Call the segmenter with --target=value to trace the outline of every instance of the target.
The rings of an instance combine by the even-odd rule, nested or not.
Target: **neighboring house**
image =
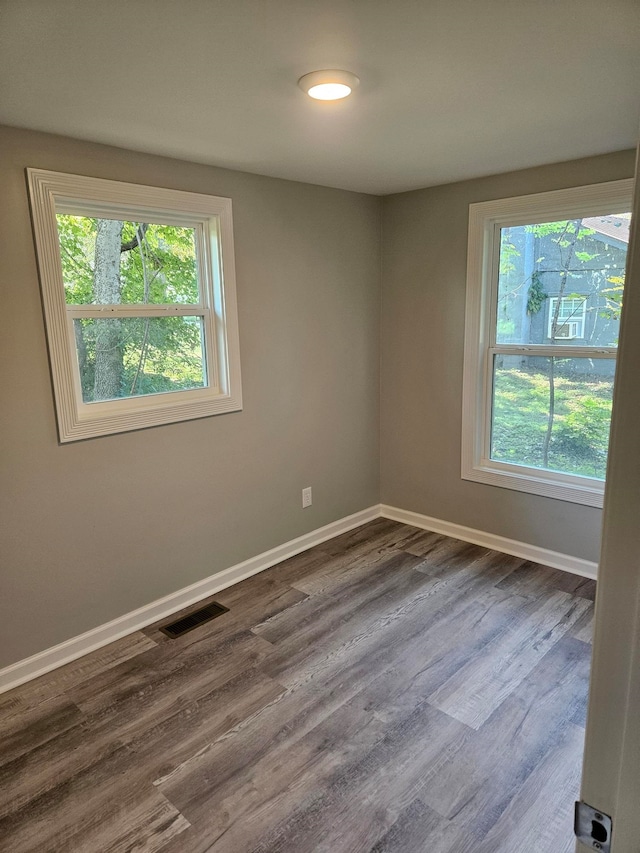
[[[555,343],[564,347],[612,347],[618,344],[622,281],[624,277],[630,225],[630,213],[581,219],[577,231],[572,222],[565,233],[563,223],[542,224],[535,226],[515,226],[503,230],[499,295],[498,337],[501,343],[519,342],[548,345]],[[598,363],[583,359],[564,364],[572,372],[600,372]]]
[[[556,326],[555,338],[574,345],[607,346],[617,344],[619,332],[619,306],[616,296],[616,280],[624,276],[630,226],[630,215],[620,216],[594,217],[582,220],[582,226],[592,232],[577,242],[574,255],[585,254],[589,258],[574,257],[570,267],[569,277],[561,299]],[[547,343],[553,340],[553,322],[560,288],[559,273],[550,271],[543,276],[548,298],[544,302],[544,310],[532,317],[532,334],[538,341],[541,334]],[[551,236],[540,241],[540,250],[547,258],[558,259],[556,245],[549,246]],[[550,266],[543,261],[540,265],[541,270],[548,270]],[[562,254],[568,255],[566,248]]]

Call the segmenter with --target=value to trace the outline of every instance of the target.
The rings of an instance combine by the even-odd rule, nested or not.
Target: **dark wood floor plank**
[[[252,628],[256,624],[269,618],[305,600],[308,596],[299,590],[275,580],[267,571],[226,589],[183,610],[160,622],[145,629],[145,633],[159,645],[175,642],[161,631],[162,628],[214,602],[219,603],[230,609],[200,628],[196,638],[204,633],[211,638],[220,638]],[[189,641],[189,635],[184,635],[183,639]]]
[[[315,547],[214,596],[231,611],[174,641],[161,634],[162,622],[0,698],[0,850],[15,853],[109,853],[133,850],[166,853],[385,853],[564,853],[572,848],[563,833],[579,776],[590,652],[593,582],[383,518]]]
[[[593,631],[594,609],[593,607],[576,622],[571,631],[571,636],[588,644],[591,644],[593,639]]]
[[[474,835],[467,833],[429,808],[417,798],[400,812],[396,820],[382,838],[376,841],[369,853],[433,853],[459,853],[466,846],[477,843],[479,839]]]
[[[407,563],[412,558],[417,565],[421,559],[405,552],[390,548],[380,548],[373,554],[361,553],[330,556],[315,571],[306,573],[302,578],[291,580],[295,587],[309,595],[340,594],[342,590],[355,589],[364,585],[363,581],[371,575],[375,573],[378,567],[387,565],[389,560],[402,554]]]
[[[378,739],[360,754],[354,752],[344,764],[310,798],[290,802],[287,815],[253,850],[257,853],[273,853],[284,850],[289,845],[303,853],[314,851],[327,853],[338,848],[353,851],[368,851],[395,821],[400,808],[414,799],[414,790],[442,741],[454,743],[466,736],[465,728],[423,701],[409,712],[388,721],[384,737]],[[231,848],[224,844],[212,847],[212,853],[230,853]]]
[[[480,729],[471,733],[460,750],[454,753],[449,750],[437,773],[426,777],[420,796],[425,803],[466,830],[478,832],[485,835],[499,819],[517,792],[545,755],[556,750],[566,727],[576,714],[585,710],[590,664],[588,650],[583,643],[566,637],[550,650],[512,695],[508,697]]]
[[[339,555],[348,554],[352,556],[358,553],[372,553],[376,552],[381,543],[385,543],[397,536],[405,537],[413,535],[416,529],[392,520],[384,518],[379,518],[328,540],[317,547],[325,553],[332,555]]]
[[[361,620],[364,610],[372,607],[378,610],[381,597],[390,593],[396,595],[405,582],[420,585],[425,582],[414,574],[413,569],[420,564],[420,558],[400,552],[386,557],[370,565],[366,581],[341,578],[335,595],[315,595],[298,606],[279,613],[253,627],[253,632],[272,643],[288,641],[292,644],[302,643],[308,645],[323,635],[330,635],[336,626],[355,619]]]
[[[21,715],[23,711],[56,696],[98,674],[107,671],[123,662],[136,658],[141,652],[155,648],[156,643],[140,631],[129,635],[50,672],[7,693],[0,696],[0,720],[14,714]]]
[[[527,560],[519,566],[506,578],[498,584],[501,588],[510,589],[515,593],[522,595],[532,595],[537,596],[546,594],[551,588],[594,601],[595,597],[596,586],[595,581],[584,577],[537,564]]]
[[[3,842],[11,849],[22,845],[26,827],[30,836],[36,826],[45,843],[54,829],[61,838],[81,824],[87,832],[93,829],[116,803],[123,815],[138,799],[142,790],[154,791],[153,780],[203,750],[227,730],[232,728],[280,695],[282,688],[256,670],[247,670],[204,696],[138,733],[135,738],[126,743],[113,742],[90,758],[78,763],[76,774],[63,773],[59,785],[46,787],[37,797],[26,801],[20,810],[0,820],[0,850]]]
[[[484,558],[493,553],[487,548],[423,530],[420,535],[414,538],[412,542],[407,544],[405,550],[423,558],[428,567],[435,568],[446,567],[451,569],[460,566],[469,566],[479,559]]]
[[[138,791],[127,789],[128,796],[108,799],[99,804],[98,808],[77,823],[72,824],[64,820],[55,821],[52,833],[39,821],[25,823],[22,833],[7,839],[11,853],[94,853],[131,853],[135,851],[155,853],[164,849],[168,842],[189,828],[188,822],[163,796],[152,790]]]
[[[111,853],[133,853],[138,850],[147,853],[156,853],[165,849],[167,844],[174,838],[179,838],[190,826],[188,822],[162,795],[154,791],[144,791],[144,796],[130,805],[123,820],[122,807],[116,806],[101,814],[99,822],[88,832],[83,826],[67,840],[63,837],[60,843],[60,851],[107,851]]]
[[[539,607],[505,636],[495,637],[482,653],[473,657],[430,697],[430,701],[437,707],[472,727],[477,728],[485,722],[497,707],[507,698],[552,646],[563,637],[572,626],[590,608],[590,602],[570,596],[561,592],[554,592],[541,602]]]
[[[570,724],[565,727],[563,740],[552,753],[548,753],[517,792],[500,819],[477,846],[476,853],[575,853],[575,837],[573,831],[573,804],[579,795],[580,775],[580,763],[574,759],[583,750],[584,732]]]
[[[385,519],[384,524],[379,526],[376,521],[343,535],[350,544],[337,548],[335,539],[317,546],[310,558],[299,555],[275,567],[274,575],[279,581],[284,581],[309,594],[335,592],[341,585],[345,576],[347,584],[357,577],[364,577],[366,571],[398,551],[408,552],[406,546],[423,532]]]
[[[422,562],[419,570],[434,577],[455,577],[459,586],[464,585],[467,590],[473,591],[478,587],[494,586],[507,577],[523,562],[520,558],[486,549],[457,540],[448,540],[445,546],[439,547],[437,555],[428,554],[422,557]]]
[[[343,554],[331,555],[321,549],[320,545],[293,556],[268,569],[266,575],[275,583],[288,586],[317,571],[321,571],[326,564],[335,561],[353,559]]]
[[[366,748],[370,740],[380,736],[381,725],[347,703],[304,737],[292,743],[285,742],[275,745],[264,758],[247,767],[240,767],[234,775],[197,772],[183,777],[177,787],[174,779],[161,786],[162,793],[194,824],[207,824],[213,849],[240,851],[250,850],[275,821],[283,818],[297,801],[313,795],[323,784],[323,780],[346,759],[346,755]],[[339,738],[342,748],[339,752],[331,748]]]
[[[82,714],[76,705],[65,696],[56,696],[41,702],[24,710],[20,715],[0,716],[0,767],[51,740],[62,732],[67,731],[77,725],[82,718]]]
[[[151,666],[136,670],[134,680],[122,678],[123,685],[114,682],[112,692],[96,689],[95,682],[109,677],[109,684],[116,668],[91,679],[81,690],[76,701],[85,715],[79,724],[0,768],[0,817],[24,807],[30,799],[41,796],[54,787],[88,769],[163,720],[229,681],[237,671],[252,667],[269,653],[269,644],[247,632],[213,648],[204,640],[189,647],[190,658],[183,666],[175,666],[176,657],[165,658],[166,670],[161,666]],[[163,650],[157,646],[153,653],[160,657]]]
[[[241,620],[243,626],[251,626],[286,610],[307,598],[306,594],[288,585],[275,580],[267,571],[253,577],[241,583],[223,590],[216,595],[215,599],[230,609],[231,615]]]
[[[413,740],[418,726],[424,733],[426,739],[436,743],[442,738],[450,740],[465,727],[425,704],[420,688],[404,684],[401,692],[389,696],[389,687],[385,680],[379,678],[296,742],[277,745],[261,760],[239,768],[237,773],[218,784],[208,776],[208,786],[201,771],[196,777],[182,779],[181,785],[162,786],[163,792],[193,824],[199,824],[202,814],[216,813],[221,837],[211,848],[214,852],[252,850],[257,842],[259,850],[280,844],[279,835],[284,832],[292,849],[303,851],[319,849],[316,822],[322,798],[322,811],[336,813],[344,798],[345,791],[356,785],[372,785],[372,774],[391,754],[396,757],[385,769],[388,797],[392,797],[391,774],[396,766],[399,743],[405,747],[405,766],[397,768],[395,790],[411,783],[407,766],[415,767],[416,757]],[[313,818],[313,840],[302,841],[302,827],[308,816],[309,804]],[[293,834],[293,821],[298,826],[297,834]],[[421,760],[428,761],[425,750]],[[267,841],[259,841],[266,833]],[[229,822],[229,814],[236,819]]]
[[[171,779],[164,780],[179,789],[186,774],[201,774],[194,783],[197,788],[214,775],[214,768],[221,768],[218,783],[224,785],[227,777],[255,764],[268,753],[274,743],[293,743],[333,713],[352,695],[367,685],[367,680],[377,679],[388,704],[392,704],[393,697],[409,686],[424,695],[433,684],[428,657],[438,635],[435,629],[430,636],[421,626],[416,625],[416,643],[394,650],[384,643],[380,646],[383,653],[374,658],[370,654],[358,655],[347,672],[304,681],[255,715],[255,719],[247,721],[225,735],[204,754],[196,757],[174,772]],[[478,621],[490,610],[498,611],[488,599],[481,602],[471,599],[462,615],[455,613],[458,627],[465,626],[461,616]],[[442,680],[450,670],[446,665],[443,670],[434,665],[436,676]],[[494,591],[494,597],[503,601],[509,597],[504,592]],[[443,649],[451,642],[449,638],[441,644]],[[484,618],[483,627],[490,625],[490,619]],[[436,646],[436,655],[440,654],[441,647]],[[449,666],[459,666],[455,659]]]
[[[336,684],[348,680],[350,670],[362,670],[361,663],[376,670],[401,656],[406,643],[429,632],[432,641],[437,646],[443,644],[455,654],[460,647],[457,641],[461,627],[457,622],[458,613],[470,604],[472,625],[482,619],[487,611],[509,597],[508,593],[495,589],[482,572],[470,572],[464,569],[442,570],[439,577],[423,574],[420,562],[415,568],[415,576],[403,576],[382,596],[371,600],[354,621],[355,628],[347,623],[335,626],[331,632],[321,633],[322,625],[309,643],[299,642],[296,637],[280,642],[265,665],[265,671],[289,687],[313,681]],[[488,592],[489,602],[482,599],[476,619],[474,600],[479,600],[483,592]],[[515,612],[526,601],[518,596],[516,606],[509,609]],[[498,577],[503,577],[503,570],[498,570]]]
[[[314,729],[361,691],[368,680],[364,679],[345,685],[339,690],[328,690],[314,684],[294,689],[286,690],[235,726],[229,729],[206,748],[188,758],[154,782],[164,791],[184,791],[183,784],[185,779],[189,778],[189,785],[197,791],[201,785],[204,789],[215,780],[215,786],[224,786],[228,780],[248,770],[269,755],[272,750],[280,745],[293,745]],[[378,673],[371,671],[368,675],[369,682],[374,680]]]
[[[380,646],[382,632],[394,634],[417,618],[421,605],[435,590],[439,581],[412,572],[387,588],[379,595],[369,598],[359,610],[358,619],[344,620],[334,623],[331,630],[324,630],[323,624],[312,623],[305,634],[298,634],[280,641],[264,666],[266,672],[289,687],[340,673],[350,666],[355,658],[362,658]]]
[[[117,714],[121,717],[124,711],[130,708],[133,717],[139,708],[153,706],[156,717],[162,710],[162,705],[181,699],[184,687],[188,687],[191,696],[195,698],[200,687],[206,690],[224,682],[239,670],[256,664],[271,654],[271,645],[245,629],[213,637],[205,625],[151,651],[140,654],[138,658],[88,680],[83,684],[67,692],[80,709],[89,714]]]

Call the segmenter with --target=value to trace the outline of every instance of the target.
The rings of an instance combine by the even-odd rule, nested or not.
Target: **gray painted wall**
[[[0,442],[0,667],[40,651],[308,531],[380,501],[380,474],[383,502],[595,561],[599,548],[600,511],[460,480],[460,433],[467,218],[469,202],[631,176],[634,153],[628,152],[393,196],[385,199],[230,171],[27,131],[0,127],[0,358],[2,364]],[[243,412],[64,445],[58,444],[24,174],[27,166],[228,196],[233,199],[244,402]],[[383,314],[380,328],[380,210],[384,212]],[[301,510],[300,489],[313,485],[314,507]],[[380,410],[380,348],[382,352],[382,414]]]
[[[383,200],[383,229],[381,373],[381,501],[387,504],[597,562],[600,544],[601,510],[463,480],[460,475],[461,414],[468,209],[470,203],[630,177],[634,174],[634,151],[628,151],[390,196]]]
[[[229,171],[42,134],[0,128],[0,280],[2,292],[0,323],[1,392],[0,461],[1,492],[0,667],[21,659],[306,532],[379,502],[379,288],[380,200],[374,197]],[[59,446],[57,435],[24,174],[26,166],[228,196],[233,200],[244,402],[245,411]],[[301,488],[313,486],[314,507],[301,510]]]

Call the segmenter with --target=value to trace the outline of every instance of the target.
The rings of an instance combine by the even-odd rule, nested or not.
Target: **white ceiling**
[[[268,175],[381,194],[632,147],[636,143],[640,110],[640,0],[0,0],[0,122]],[[349,69],[362,78],[360,88],[346,102],[313,102],[296,87],[298,77],[313,70],[331,67]]]

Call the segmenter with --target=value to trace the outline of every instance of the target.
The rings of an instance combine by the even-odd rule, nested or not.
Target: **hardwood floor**
[[[0,697],[0,850],[10,853],[121,853],[135,851],[171,853],[355,853],[573,853],[572,808],[578,792],[589,669],[593,582],[492,551],[381,519],[331,540],[215,596],[230,611],[174,641],[153,626]]]

